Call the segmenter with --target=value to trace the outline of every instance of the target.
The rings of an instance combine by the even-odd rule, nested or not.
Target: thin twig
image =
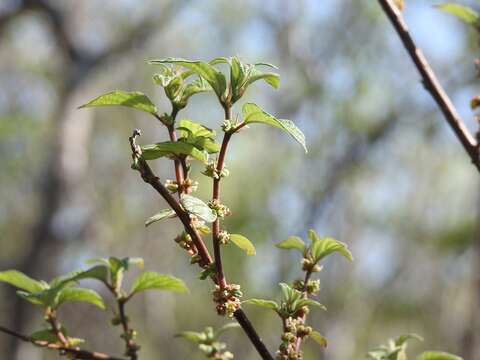
[[[229,142],[233,133],[228,131],[224,135],[216,166],[216,177],[213,178],[213,190],[212,201],[220,203],[220,186],[221,174],[224,167],[226,154]],[[227,284],[223,269],[221,257],[220,242],[219,236],[220,232],[220,220],[217,216],[217,218],[212,225],[212,237],[216,270],[217,277],[220,288],[224,288]],[[231,106],[225,106],[225,120],[231,120]]]
[[[125,342],[126,350],[125,355],[129,356],[130,360],[137,360],[138,356],[137,354],[139,347],[133,339],[133,330],[129,326],[127,317],[125,313],[125,306],[127,299],[120,298],[117,301],[119,313],[119,316],[123,331],[123,338]]]
[[[4,327],[0,325],[0,332],[7,334],[21,340],[25,342],[29,342],[37,346],[54,350],[58,351],[61,356],[69,355],[73,355],[74,359],[91,360],[127,360],[124,358],[118,357],[98,352],[84,350],[77,347],[73,348],[66,347],[62,345],[51,343],[41,340],[36,340],[28,336],[19,333]]]
[[[220,183],[222,171],[224,167],[226,154],[229,142],[234,132],[226,131],[224,135],[216,166],[216,175],[213,179],[213,188],[212,201],[219,203],[220,201]],[[219,233],[220,235],[220,220],[217,216],[217,218],[212,225],[212,238],[217,278],[220,287],[224,288],[227,284],[226,278],[224,274],[221,256]],[[224,108],[225,114],[225,120],[231,120],[232,114],[232,107],[226,104]]]
[[[422,77],[423,84],[433,97],[445,118],[475,165],[480,172],[480,159],[476,141],[465,125],[452,102],[444,90],[420,48],[416,45],[411,36],[400,11],[391,0],[378,0],[388,18],[389,18],[404,46]]]
[[[56,315],[55,311],[49,310],[48,309],[45,315],[47,320],[47,321],[50,325],[55,335],[65,348],[69,348],[70,346],[69,342],[67,338],[64,334],[61,329],[61,327],[56,317]]]
[[[154,173],[149,165],[141,156],[141,149],[135,142],[136,137],[140,135],[139,130],[135,130],[134,135],[129,138],[132,151],[132,156],[138,167],[137,169],[140,173],[143,180],[151,185],[165,200],[174,211],[183,224],[186,231],[191,237],[201,259],[200,266],[205,267],[212,263],[212,259],[206,246],[197,230],[192,224],[189,213],[184,210],[180,204],[165,187],[160,180]]]
[[[239,323],[246,334],[263,360],[273,360],[273,358],[266,347],[262,340],[257,333],[255,329],[242,309],[240,309],[234,312],[234,316],[238,323]]]

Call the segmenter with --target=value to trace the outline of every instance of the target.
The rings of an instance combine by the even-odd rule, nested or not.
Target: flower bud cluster
[[[320,280],[309,280],[305,288],[305,282],[302,280],[295,280],[293,283],[293,288],[297,290],[302,292],[305,291],[309,295],[316,295],[320,289]]]
[[[230,235],[227,231],[223,230],[221,230],[218,237],[219,239],[220,244],[222,244],[224,245],[229,243],[230,239]]]
[[[234,284],[229,284],[224,288],[219,287],[217,284],[213,293],[213,300],[216,305],[217,314],[231,318],[236,310],[240,309],[241,305],[241,301],[242,293],[240,290],[240,285]]]
[[[197,182],[199,181],[195,181],[189,178],[188,178],[184,180],[182,184],[183,191],[188,194],[197,191],[199,183]]]
[[[174,193],[178,192],[179,187],[177,181],[168,179],[165,182],[164,186],[172,193]]]
[[[215,162],[211,162],[207,163],[205,169],[202,173],[206,176],[216,179],[224,178],[229,176],[229,170],[224,166],[222,170],[220,171],[217,170],[217,166]]]
[[[297,339],[303,339],[309,336],[313,331],[311,327],[305,325],[302,319],[295,319],[289,316],[285,321],[285,330],[281,337],[282,343],[279,348],[276,354],[276,360],[302,360],[302,353],[296,351],[296,347]]]
[[[227,119],[225,119],[222,123],[221,127],[223,131],[227,133],[228,132],[232,131],[234,128],[234,127],[231,121]]]
[[[199,345],[199,349],[205,354],[208,359],[221,360],[230,360],[234,358],[234,357],[232,353],[228,351],[224,351],[226,347],[226,344],[221,342],[215,341],[216,342],[205,344],[201,344]]]
[[[190,235],[185,232],[182,232],[182,234],[178,235],[174,240],[180,247],[184,249],[192,256],[196,254],[196,251]]]
[[[318,265],[313,261],[312,260],[307,258],[303,258],[302,261],[302,270],[305,271],[314,273],[315,272],[319,272],[322,270],[322,266]]]
[[[214,210],[219,218],[223,218],[226,216],[232,215],[231,214],[231,212],[229,208],[225,205],[219,202],[219,200],[215,199],[210,201],[209,200],[208,206],[213,210]]]

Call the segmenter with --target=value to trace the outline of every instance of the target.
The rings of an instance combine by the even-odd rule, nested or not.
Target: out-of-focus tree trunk
[[[0,18],[0,31],[4,25],[26,10],[37,10],[47,17],[60,51],[66,60],[66,73],[61,76],[62,81],[57,90],[59,97],[58,108],[55,112],[48,142],[51,146],[38,188],[40,208],[40,215],[32,228],[30,240],[22,261],[16,268],[25,273],[38,278],[48,279],[54,276],[67,240],[77,240],[82,238],[89,229],[90,220],[93,215],[82,185],[88,169],[88,156],[92,125],[89,112],[76,112],[76,107],[89,96],[84,95],[84,87],[92,73],[116,56],[144,44],[149,36],[163,28],[185,2],[181,1],[169,2],[159,11],[134,28],[121,40],[94,57],[81,52],[71,39],[63,14],[47,2],[40,0],[27,0],[18,10],[6,17]],[[16,296],[9,323],[11,328],[23,334],[29,322],[31,308]],[[73,235],[69,226],[65,226],[65,212],[72,204],[90,211],[84,211],[85,218],[77,219]],[[24,359],[19,351],[21,345],[13,336],[2,355],[7,359]]]
[[[473,251],[471,269],[472,273],[471,284],[471,294],[469,323],[467,323],[463,338],[462,355],[465,359],[480,359],[480,315],[479,311],[480,307],[480,191],[477,197],[477,220],[476,229],[473,240],[472,253]],[[479,190],[480,188],[480,181],[479,183]]]

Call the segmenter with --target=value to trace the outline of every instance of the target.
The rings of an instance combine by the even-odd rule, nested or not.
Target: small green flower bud
[[[113,326],[117,326],[121,324],[121,320],[119,316],[117,316],[113,317],[110,321],[111,325]]]
[[[164,185],[170,192],[174,193],[178,191],[179,187],[177,182],[173,180],[166,180],[165,184]]]
[[[221,127],[224,132],[228,132],[232,130],[233,126],[231,121],[227,119],[225,119],[222,123]]]

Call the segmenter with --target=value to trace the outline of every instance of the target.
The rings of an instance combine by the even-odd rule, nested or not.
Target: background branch
[[[401,40],[404,46],[422,77],[422,81],[425,87],[430,93],[445,117],[445,118],[468,154],[476,167],[480,172],[480,162],[479,153],[476,141],[467,128],[461,118],[457,110],[439,82],[434,72],[420,48],[416,45],[411,36],[400,11],[391,0],[378,0],[385,13],[390,20]]]
[[[126,359],[98,352],[84,350],[76,347],[72,348],[61,345],[50,343],[46,341],[36,340],[30,337],[4,327],[0,325],[0,331],[22,341],[31,343],[37,346],[59,351],[59,354],[62,356],[73,355],[75,359],[90,360],[126,360]]]

